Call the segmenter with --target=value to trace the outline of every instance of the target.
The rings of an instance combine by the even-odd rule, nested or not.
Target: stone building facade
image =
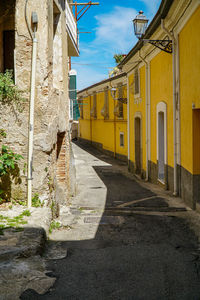
[[[36,83],[36,91],[34,117],[34,141],[33,164],[33,194],[37,192],[41,200],[47,200],[51,199],[57,204],[65,204],[72,187],[71,180],[71,170],[70,165],[71,157],[70,150],[68,78],[69,56],[78,56],[77,34],[76,23],[69,5],[66,0],[29,0],[27,3],[27,18],[30,23],[32,12],[36,12],[38,16],[38,26],[36,36],[38,41],[37,50]],[[16,152],[23,155],[24,160],[20,162],[22,171],[23,165],[27,162],[28,134],[29,96],[32,52],[32,39],[29,33],[25,17],[25,7],[26,1],[22,0],[9,0],[0,2],[0,72],[4,72],[7,69],[13,69],[15,84],[22,90],[26,100],[23,104],[23,111],[17,111],[13,105],[0,104],[0,127],[6,131],[7,135],[3,142]],[[24,199],[27,185],[26,178],[27,174],[21,171],[21,177],[22,183],[12,186],[11,197],[16,200]]]

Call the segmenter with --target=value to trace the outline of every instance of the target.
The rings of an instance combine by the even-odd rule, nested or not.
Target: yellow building
[[[128,147],[127,142],[127,91],[126,74],[121,74],[100,82],[85,89],[78,93],[80,108],[80,113],[81,117],[79,121],[79,139],[92,143],[93,145],[114,157],[124,160],[127,160]]]
[[[127,104],[124,109],[127,109],[127,132],[125,132],[126,122],[123,126],[125,151],[119,154],[127,155],[129,170],[154,183],[158,183],[165,188],[171,190],[173,194],[181,196],[188,205],[194,209],[200,202],[200,86],[199,82],[200,74],[200,0],[163,0],[155,16],[143,36],[119,65],[127,84]],[[111,129],[107,131],[99,121],[98,128],[94,128],[94,119],[92,123],[93,136],[90,129],[85,120],[80,120],[80,134],[90,140],[92,136],[94,140],[101,143],[106,150],[110,141],[119,138],[120,129],[116,135]],[[110,151],[116,153],[121,150],[119,141],[111,145]],[[85,98],[92,105],[94,97],[91,93],[89,98]],[[103,96],[99,95],[97,103],[103,103]],[[115,77],[110,81],[116,86]],[[163,40],[169,40],[169,43],[165,42],[163,47]],[[78,94],[83,96],[83,90]],[[97,118],[101,117],[97,113]],[[89,116],[85,113],[84,117]]]

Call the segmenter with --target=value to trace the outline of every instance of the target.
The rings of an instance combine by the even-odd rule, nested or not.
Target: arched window
[[[158,179],[164,183],[165,181],[165,165],[167,165],[167,107],[166,103],[162,102],[159,102],[157,105],[157,151],[158,171]]]

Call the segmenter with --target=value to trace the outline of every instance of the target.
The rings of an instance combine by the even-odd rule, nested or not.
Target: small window
[[[136,95],[140,94],[140,89],[139,74],[139,69],[135,69],[134,76],[134,94]]]
[[[124,133],[122,132],[120,132],[120,147],[124,147]]]

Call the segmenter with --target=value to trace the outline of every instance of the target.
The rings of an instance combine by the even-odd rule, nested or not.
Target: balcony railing
[[[77,45],[77,24],[76,22],[73,14],[68,3],[68,1],[66,1],[66,24],[69,31],[76,45]]]

